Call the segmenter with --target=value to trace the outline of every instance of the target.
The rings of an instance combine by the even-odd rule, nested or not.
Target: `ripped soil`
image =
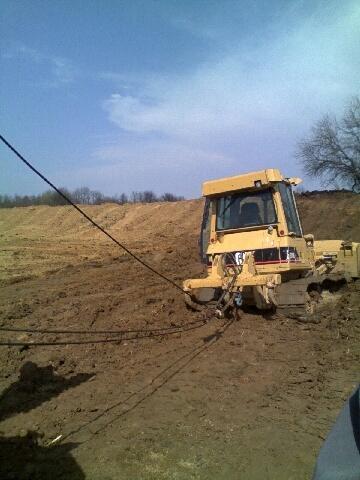
[[[344,401],[359,381],[360,287],[358,282],[339,292],[339,301],[324,306],[318,316],[318,323],[304,324],[279,316],[265,317],[256,313],[243,313],[238,321],[226,322],[211,320],[205,326],[184,332],[138,340],[118,339],[113,343],[38,347],[1,347],[0,398],[0,478],[17,479],[86,479],[95,480],[228,479],[310,479],[318,451]],[[170,327],[200,320],[200,315],[186,309],[181,295],[172,287],[145,270],[87,225],[69,207],[35,207],[0,211],[1,238],[0,289],[0,325],[48,329],[142,329]],[[86,207],[86,211],[140,256],[180,284],[184,278],[204,274],[198,259],[197,237],[203,202],[195,200],[168,204]],[[74,335],[1,332],[1,341],[58,341],[80,339]],[[315,216],[315,208],[321,214],[327,206],[323,196],[321,201],[305,198],[300,202],[307,234]],[[343,199],[341,218],[350,209],[349,226],[355,203],[359,212],[358,196]],[[328,233],[330,238],[345,238],[332,222],[327,233],[321,223],[321,237]],[[346,235],[357,235],[357,224],[347,230]],[[311,214],[306,218],[308,203],[312,202]],[[97,339],[110,339],[111,335],[97,335]],[[94,337],[83,334],[82,341]]]

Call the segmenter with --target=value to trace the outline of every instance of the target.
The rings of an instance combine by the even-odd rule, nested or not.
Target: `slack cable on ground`
[[[198,321],[185,324],[180,328],[169,331],[165,329],[161,330],[145,330],[138,334],[116,336],[112,338],[88,340],[82,340],[78,341],[74,340],[58,341],[38,341],[34,342],[8,341],[0,341],[0,346],[17,347],[49,346],[76,345],[90,344],[113,343],[121,342],[127,340],[127,341],[158,337],[179,333],[183,333],[200,328],[205,325],[206,321]],[[9,331],[19,331],[13,329]],[[30,330],[21,330],[25,332]],[[68,333],[75,333],[73,332],[65,332]]]

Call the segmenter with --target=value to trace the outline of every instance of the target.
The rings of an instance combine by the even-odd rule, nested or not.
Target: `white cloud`
[[[48,78],[46,78],[36,82],[36,86],[55,87],[59,87],[73,82],[78,74],[77,70],[69,59],[58,56],[45,54],[38,50],[34,49],[22,44],[15,46],[1,55],[3,59],[15,60],[20,59],[25,59],[40,66],[44,66],[48,68]]]
[[[108,147],[97,150],[97,158],[105,162],[107,172],[123,171],[131,184],[139,185],[145,182],[150,189],[159,182],[174,187],[177,193],[182,193],[175,187],[180,184],[183,194],[192,195],[199,191],[195,184],[209,178],[234,174],[243,171],[274,167],[280,168],[288,175],[301,175],[301,168],[293,158],[296,143],[319,117],[328,112],[340,113],[347,99],[360,91],[360,66],[358,60],[360,41],[360,5],[355,0],[339,4],[324,2],[312,15],[287,22],[286,18],[279,19],[279,24],[271,29],[277,36],[261,38],[261,32],[255,32],[248,41],[242,37],[240,43],[234,40],[232,48],[226,47],[223,54],[195,67],[192,72],[181,75],[142,75],[141,81],[113,72],[107,79],[116,82],[120,88],[102,103],[109,120],[119,128],[119,141]]]
[[[48,58],[52,65],[52,72],[55,78],[59,83],[64,84],[72,83],[75,79],[77,75],[77,70],[68,59],[63,58],[59,57],[48,57]]]
[[[236,46],[223,57],[201,66],[191,73],[182,77],[146,77],[137,95],[114,94],[104,102],[104,107],[108,113],[109,119],[122,129],[139,134],[155,132],[185,143],[203,148],[207,146],[221,148],[225,141],[231,143],[239,137],[250,135],[253,139],[255,130],[269,137],[281,130],[295,132],[306,128],[317,117],[330,109],[338,111],[348,96],[355,94],[359,86],[360,70],[357,59],[360,37],[360,6],[354,1],[347,9],[340,6],[336,11],[324,12],[323,17],[318,15],[303,22],[294,30],[288,32],[284,26],[282,33],[269,44],[262,44],[251,49]]]

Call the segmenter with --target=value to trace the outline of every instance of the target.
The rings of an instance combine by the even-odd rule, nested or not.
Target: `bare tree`
[[[143,193],[142,191],[143,197],[142,201],[145,203],[151,203],[159,201],[156,195],[153,191],[147,190],[146,189]]]
[[[90,204],[91,202],[91,192],[89,188],[84,186],[85,187],[80,187],[74,190],[72,194],[73,200],[75,203],[82,204]]]
[[[124,193],[122,193],[119,198],[119,203],[122,204],[128,203],[128,196]]]
[[[91,204],[98,205],[102,203],[104,199],[104,195],[99,191],[94,191],[90,190],[90,192]]]
[[[160,197],[161,202],[162,201],[167,202],[174,202],[182,200],[184,200],[184,197],[182,196],[177,196],[171,193],[167,192]]]
[[[131,194],[130,199],[131,203],[140,203],[142,200],[142,192],[134,191],[132,191]]]
[[[315,124],[309,137],[305,138],[299,142],[296,156],[300,159],[304,167],[306,174],[316,177],[320,177],[324,179],[327,185],[341,185],[350,187],[354,192],[360,192],[360,97],[354,97],[349,103],[346,108],[342,118],[338,120],[334,117],[327,115]]]

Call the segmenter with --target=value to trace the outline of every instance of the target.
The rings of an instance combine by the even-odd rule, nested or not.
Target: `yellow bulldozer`
[[[202,189],[205,203],[200,240],[200,252],[202,261],[207,267],[206,278],[188,279],[183,284],[187,304],[198,311],[205,304],[215,304],[216,315],[221,318],[246,305],[254,306],[261,310],[276,310],[295,317],[313,314],[325,291],[335,291],[340,285],[360,277],[360,244],[338,240],[327,240],[315,241],[311,233],[304,236],[292,187],[302,182],[300,178],[284,178],[278,169],[268,169],[205,182]]]

